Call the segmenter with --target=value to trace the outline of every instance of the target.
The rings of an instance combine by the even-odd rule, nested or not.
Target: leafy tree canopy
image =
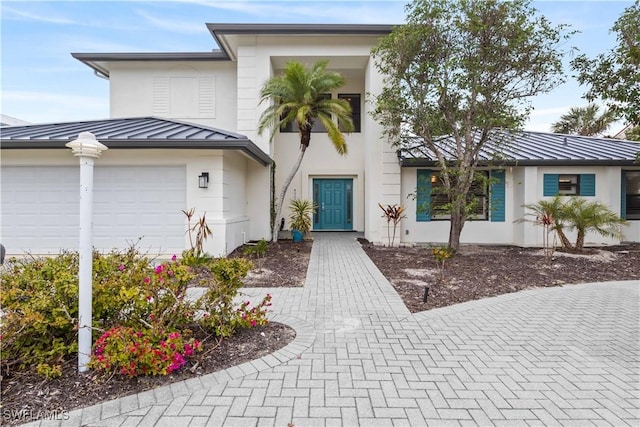
[[[565,26],[554,27],[525,0],[502,1],[494,0],[415,0],[407,9],[407,24],[397,27],[373,49],[377,69],[385,76],[385,86],[377,98],[374,116],[383,126],[392,143],[401,144],[401,137],[408,133],[420,137],[443,169],[441,175],[452,200],[450,246],[457,248],[465,216],[465,200],[474,177],[479,154],[488,141],[492,129],[517,129],[524,124],[530,110],[529,97],[552,90],[563,81],[562,68],[562,54],[557,48],[569,35]],[[447,154],[436,144],[438,136],[451,135],[455,140],[455,146]],[[457,169],[455,181],[450,179],[450,165]]]
[[[636,0],[636,2],[625,10],[611,29],[617,36],[617,46],[608,52],[599,55],[590,60],[586,55],[577,56],[571,63],[573,69],[578,72],[577,78],[580,84],[586,84],[589,88],[584,97],[590,101],[600,98],[606,101],[609,108],[624,115],[627,121],[635,125],[640,125],[640,0]]]

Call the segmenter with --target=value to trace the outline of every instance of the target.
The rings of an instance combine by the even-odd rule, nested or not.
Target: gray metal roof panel
[[[72,57],[81,61],[172,61],[212,61],[227,60],[228,58],[223,51],[217,50],[206,52],[137,52],[103,53],[71,53]]]
[[[636,155],[640,150],[640,143],[632,141],[571,135],[526,131],[512,133],[497,131],[491,136],[490,140],[480,152],[479,158],[481,163],[487,163],[497,158],[507,163],[524,165],[563,164],[632,164]],[[436,159],[422,143],[419,138],[406,138],[398,154],[403,166],[432,165],[436,164]],[[435,143],[446,155],[447,160],[453,160],[455,156],[455,142],[452,137],[443,137]]]
[[[381,35],[390,33],[394,26],[389,24],[330,24],[278,23],[254,24],[256,23],[207,23],[206,26],[212,33],[236,35],[248,34],[253,35],[287,35],[296,34],[301,35],[308,34],[315,35],[319,34],[328,35],[343,35],[347,34],[352,35]]]
[[[0,128],[0,140],[3,149],[54,148],[64,148],[66,143],[77,138],[80,132],[88,131],[94,134],[98,140],[110,148],[195,148],[234,149],[243,151],[259,162],[264,165],[272,163],[272,159],[245,136],[222,130],[197,124],[154,117],[142,117],[140,118],[122,118],[61,123],[38,124]]]

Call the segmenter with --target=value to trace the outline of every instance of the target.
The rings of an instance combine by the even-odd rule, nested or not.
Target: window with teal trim
[[[577,195],[589,197],[595,196],[595,174],[544,174],[543,179],[543,196],[570,195]]]
[[[623,179],[622,183],[623,189],[623,217],[628,220],[640,220],[640,171],[631,171],[623,171]]]
[[[431,220],[430,210],[431,198],[431,170],[417,170],[416,202],[416,221],[420,222],[429,221]]]
[[[445,190],[443,182],[438,171],[424,170],[417,170],[417,177],[416,206],[416,221],[449,220],[450,214],[447,209],[451,201]],[[489,207],[491,203],[489,199],[487,182],[489,181],[489,171],[478,171],[477,176],[471,186],[468,196],[467,202],[473,205],[468,220],[485,220],[489,219]],[[504,174],[503,172],[502,185],[502,197],[504,200]],[[498,214],[496,221],[500,221]],[[504,217],[504,210],[502,214]]]
[[[490,213],[490,222],[504,222],[505,220],[506,195],[505,188],[505,170],[493,170],[491,173],[490,205],[491,212]]]

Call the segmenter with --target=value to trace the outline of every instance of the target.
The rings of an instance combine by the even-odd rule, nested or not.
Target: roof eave
[[[591,160],[571,159],[537,160],[528,159],[518,160],[511,159],[509,160],[498,160],[493,162],[485,161],[477,164],[482,167],[488,167],[493,166],[497,167],[504,166],[638,166],[634,159],[605,159]],[[437,161],[426,159],[409,159],[405,158],[400,160],[401,167],[439,167]]]
[[[233,48],[227,39],[226,35],[346,35],[379,36],[389,34],[395,25],[383,24],[356,24],[352,25],[346,24],[268,24],[224,23],[207,23],[206,25],[214,40],[231,60],[236,60],[236,56]]]
[[[209,52],[142,52],[138,53],[134,52],[114,53],[71,53],[71,56],[108,78],[109,76],[109,70],[99,65],[99,62],[138,61],[146,62],[155,61],[228,61],[230,59],[225,50],[216,50]]]
[[[203,140],[173,141],[160,139],[130,140],[109,140],[101,139],[101,143],[111,149],[205,149],[238,150],[244,153],[264,167],[273,163],[273,159],[269,156],[251,141],[247,139],[231,140]],[[2,149],[66,149],[65,144],[71,140],[2,140]]]

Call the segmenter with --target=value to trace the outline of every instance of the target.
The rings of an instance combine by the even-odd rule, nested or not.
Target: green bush
[[[230,336],[238,327],[250,327],[266,324],[266,311],[271,299],[268,294],[259,305],[251,308],[249,302],[234,307],[234,300],[245,276],[251,267],[251,262],[244,259],[225,259],[211,260],[209,264],[212,279],[206,283],[207,292],[195,302],[187,299],[187,289],[195,276],[191,268],[174,258],[155,266],[133,247],[124,252],[112,252],[104,255],[93,253],[93,326],[96,333],[103,332],[92,358],[92,366],[104,370],[117,367],[122,375],[157,374],[169,373],[171,364],[160,366],[154,357],[164,358],[156,352],[162,350],[162,342],[168,343],[169,335],[183,340],[169,343],[182,348],[174,366],[193,349],[193,342],[184,340],[189,328],[197,324],[219,336]],[[65,252],[55,257],[38,259],[10,260],[2,277],[0,332],[1,367],[5,372],[17,366],[21,369],[34,369],[38,374],[48,378],[60,377],[62,362],[77,353],[78,275],[79,257],[77,253]],[[134,339],[130,345],[143,350],[136,352],[122,351],[128,339]]]
[[[43,365],[39,369],[43,374],[57,367],[66,355],[77,352],[76,330],[78,311],[77,302],[78,286],[77,282],[78,256],[74,253],[63,253],[54,258],[29,260],[10,260],[2,278],[2,290],[0,298],[3,314],[0,325],[0,351],[2,355],[2,369],[8,369],[7,364],[12,361],[20,362],[20,367]]]
[[[0,296],[0,303],[4,312],[0,325],[0,348],[4,368],[17,361],[22,369],[31,365],[44,365],[38,370],[47,373],[60,364],[66,356],[77,352],[78,282],[79,254],[71,252],[65,252],[55,257],[38,259],[10,260],[2,278],[3,290]],[[148,259],[131,247],[127,252],[112,252],[105,255],[93,253],[93,327],[99,331],[108,329],[116,325],[141,326],[161,325],[169,329],[183,322],[193,311],[185,300],[187,284],[193,277],[188,268],[172,261],[161,264],[154,268]]]

